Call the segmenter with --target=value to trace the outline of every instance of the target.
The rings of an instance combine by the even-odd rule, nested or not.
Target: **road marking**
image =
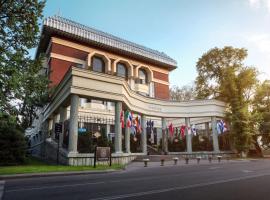
[[[266,173],[268,174],[262,174],[249,176],[234,178],[223,180],[214,181],[203,183],[194,184],[190,185],[175,187],[168,188],[155,190],[149,190],[151,191],[133,193],[120,195],[114,196],[108,196],[96,198],[92,198],[88,200],[108,200],[121,199],[135,197],[143,196],[147,195],[156,194],[174,191],[179,190],[181,190],[195,188],[207,186],[218,184],[226,183],[235,181],[239,181],[249,179],[261,177],[270,175],[270,173]]]
[[[248,170],[242,170],[242,172],[246,173],[250,173],[254,171]]]
[[[180,176],[180,177],[184,174],[176,174],[178,175],[172,174],[174,175],[165,175],[154,177],[151,176],[149,177],[138,178],[122,179],[107,181],[93,182],[89,182],[73,184],[57,185],[52,186],[52,185],[48,186],[34,187],[28,188],[12,189],[4,191],[7,193],[13,192],[28,191],[34,190],[51,189],[69,187],[73,187],[89,185],[93,185],[109,183],[115,183],[133,181],[140,181],[158,179],[163,178],[176,177]],[[193,174],[197,174],[196,173],[200,174],[202,172],[193,172]]]
[[[208,169],[212,170],[216,169],[220,169],[222,167],[211,167]]]
[[[5,181],[0,181],[0,200],[3,198],[4,190]]]

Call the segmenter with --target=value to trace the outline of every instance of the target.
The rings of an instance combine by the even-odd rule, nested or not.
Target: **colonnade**
[[[70,100],[70,117],[69,122],[68,153],[77,153],[78,133],[78,125],[79,105],[80,99],[78,95],[72,93]],[[125,127],[125,141],[124,139],[125,147],[125,152],[123,152],[122,147],[122,137],[121,114],[123,105],[121,101],[115,102],[115,144],[114,142],[115,148],[115,153],[118,154],[127,153],[131,153],[130,148],[130,128]],[[143,113],[141,116],[141,124],[142,128],[141,137],[141,149],[143,154],[147,154],[147,142],[146,121],[146,117]],[[217,120],[215,116],[211,117],[213,144],[213,148],[215,153],[219,153],[219,148],[217,128]],[[188,133],[188,127],[190,127],[190,118],[186,117],[185,122],[186,130],[185,128],[186,142],[186,148],[188,154],[192,154],[192,135]],[[168,145],[166,129],[167,129],[166,118],[161,118],[162,130],[162,149],[164,152],[168,152]],[[55,123],[60,122],[64,122],[67,118],[67,107],[60,107],[59,112],[61,117],[53,117],[53,127]],[[59,140],[61,146],[63,142],[63,134],[60,134]],[[209,125],[210,124],[206,123],[206,130],[210,131],[209,130]],[[53,137],[55,136],[53,128],[52,136]]]

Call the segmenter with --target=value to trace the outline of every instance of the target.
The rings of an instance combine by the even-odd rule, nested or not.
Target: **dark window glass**
[[[92,63],[93,71],[104,73],[105,73],[105,64],[102,58],[94,56],[92,59]]]
[[[145,70],[143,69],[139,69],[139,83],[142,84],[146,84],[148,82],[147,78],[147,74]]]
[[[125,64],[119,63],[117,65],[117,76],[124,77],[122,78],[127,78],[127,68]]]

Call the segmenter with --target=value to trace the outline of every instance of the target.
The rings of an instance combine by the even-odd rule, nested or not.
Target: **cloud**
[[[261,34],[256,34],[250,35],[247,37],[246,38],[247,41],[252,44],[261,52],[270,55],[270,34],[263,33]]]
[[[267,10],[270,14],[270,0],[248,0],[250,7],[256,9],[262,9],[260,8],[264,9],[268,9]]]

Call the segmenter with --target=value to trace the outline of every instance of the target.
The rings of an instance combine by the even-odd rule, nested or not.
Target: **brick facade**
[[[155,81],[154,85],[155,89],[155,98],[159,99],[168,100],[169,100],[169,87],[170,86],[159,83],[156,83]]]
[[[49,80],[51,81],[50,86],[51,87],[57,86],[63,78],[66,73],[73,64],[74,67],[75,63],[54,58],[51,58],[49,65],[50,72],[49,73]]]

